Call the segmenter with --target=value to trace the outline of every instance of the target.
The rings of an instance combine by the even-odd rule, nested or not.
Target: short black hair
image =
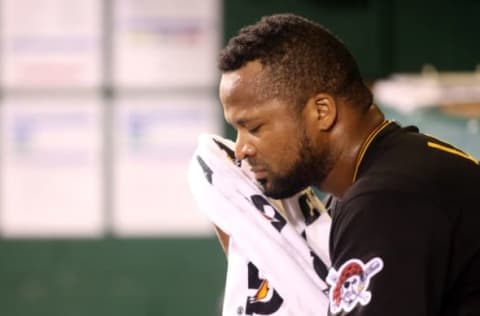
[[[321,25],[298,15],[288,13],[268,16],[262,18],[255,24],[242,28],[237,35],[230,39],[227,45],[220,53],[218,67],[223,73],[240,69],[250,61],[259,60],[265,68],[268,82],[271,86],[270,97],[277,97],[286,99],[293,102],[302,107],[308,99],[318,93],[323,92],[330,94],[335,97],[342,97],[350,103],[365,109],[371,104],[373,99],[372,94],[364,83],[355,59],[341,41],[327,29]]]

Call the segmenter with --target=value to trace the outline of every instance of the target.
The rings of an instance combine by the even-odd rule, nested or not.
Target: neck
[[[371,105],[366,112],[359,114],[352,109],[346,109],[344,115],[338,121],[331,133],[331,143],[334,150],[334,157],[335,161],[333,167],[324,182],[316,186],[322,191],[331,193],[338,198],[342,198],[345,193],[353,183],[358,163],[360,163],[360,154],[369,137],[384,121],[384,116],[380,110],[375,105]]]

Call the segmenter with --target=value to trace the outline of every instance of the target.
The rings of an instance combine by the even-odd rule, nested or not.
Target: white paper
[[[114,167],[114,195],[113,230],[115,234],[123,236],[182,235],[202,235],[212,233],[211,225],[195,203],[187,183],[187,167],[197,145],[198,135],[203,132],[218,133],[221,120],[219,112],[220,108],[215,98],[204,95],[154,98],[122,98],[116,103]]]
[[[105,227],[103,209],[102,170],[101,166],[102,160],[101,103],[95,98],[32,98],[6,98],[2,104],[1,141],[1,192],[0,231],[2,235],[9,237],[61,237],[78,236],[93,237],[101,235]]]
[[[0,60],[2,72],[2,85],[7,88],[32,88],[71,87],[92,88],[100,84],[101,76],[101,20],[102,16],[100,0],[3,0],[1,10],[2,28],[0,29],[2,58]]]
[[[141,0],[114,0],[114,33],[113,37],[114,49],[114,86],[130,88],[135,87],[212,87],[217,79],[216,63],[220,42],[220,0]]]

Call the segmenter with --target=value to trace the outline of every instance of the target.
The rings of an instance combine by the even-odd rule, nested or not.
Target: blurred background
[[[233,131],[224,124],[216,92],[219,76],[215,64],[219,48],[244,25],[253,23],[265,14],[294,12],[318,21],[339,36],[351,50],[386,115],[404,125],[414,124],[480,158],[480,49],[478,16],[480,1],[473,0],[140,0],[0,0],[0,316],[153,315],[220,315],[226,267],[226,261],[209,224],[194,203],[186,183],[187,165],[196,145],[197,135],[202,132],[221,133],[233,138]]]

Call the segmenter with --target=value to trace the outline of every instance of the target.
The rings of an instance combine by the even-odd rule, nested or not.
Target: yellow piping
[[[479,161],[474,158],[474,157],[470,155],[455,149],[444,146],[437,143],[431,142],[430,141],[426,143],[429,147],[437,149],[456,155],[469,160],[473,162],[478,165],[479,163]]]
[[[371,143],[378,134],[388,125],[393,121],[387,120],[385,120],[370,133],[363,144],[362,145],[359,152],[355,167],[353,176],[352,183],[355,182],[357,175],[359,167],[368,148]]]

